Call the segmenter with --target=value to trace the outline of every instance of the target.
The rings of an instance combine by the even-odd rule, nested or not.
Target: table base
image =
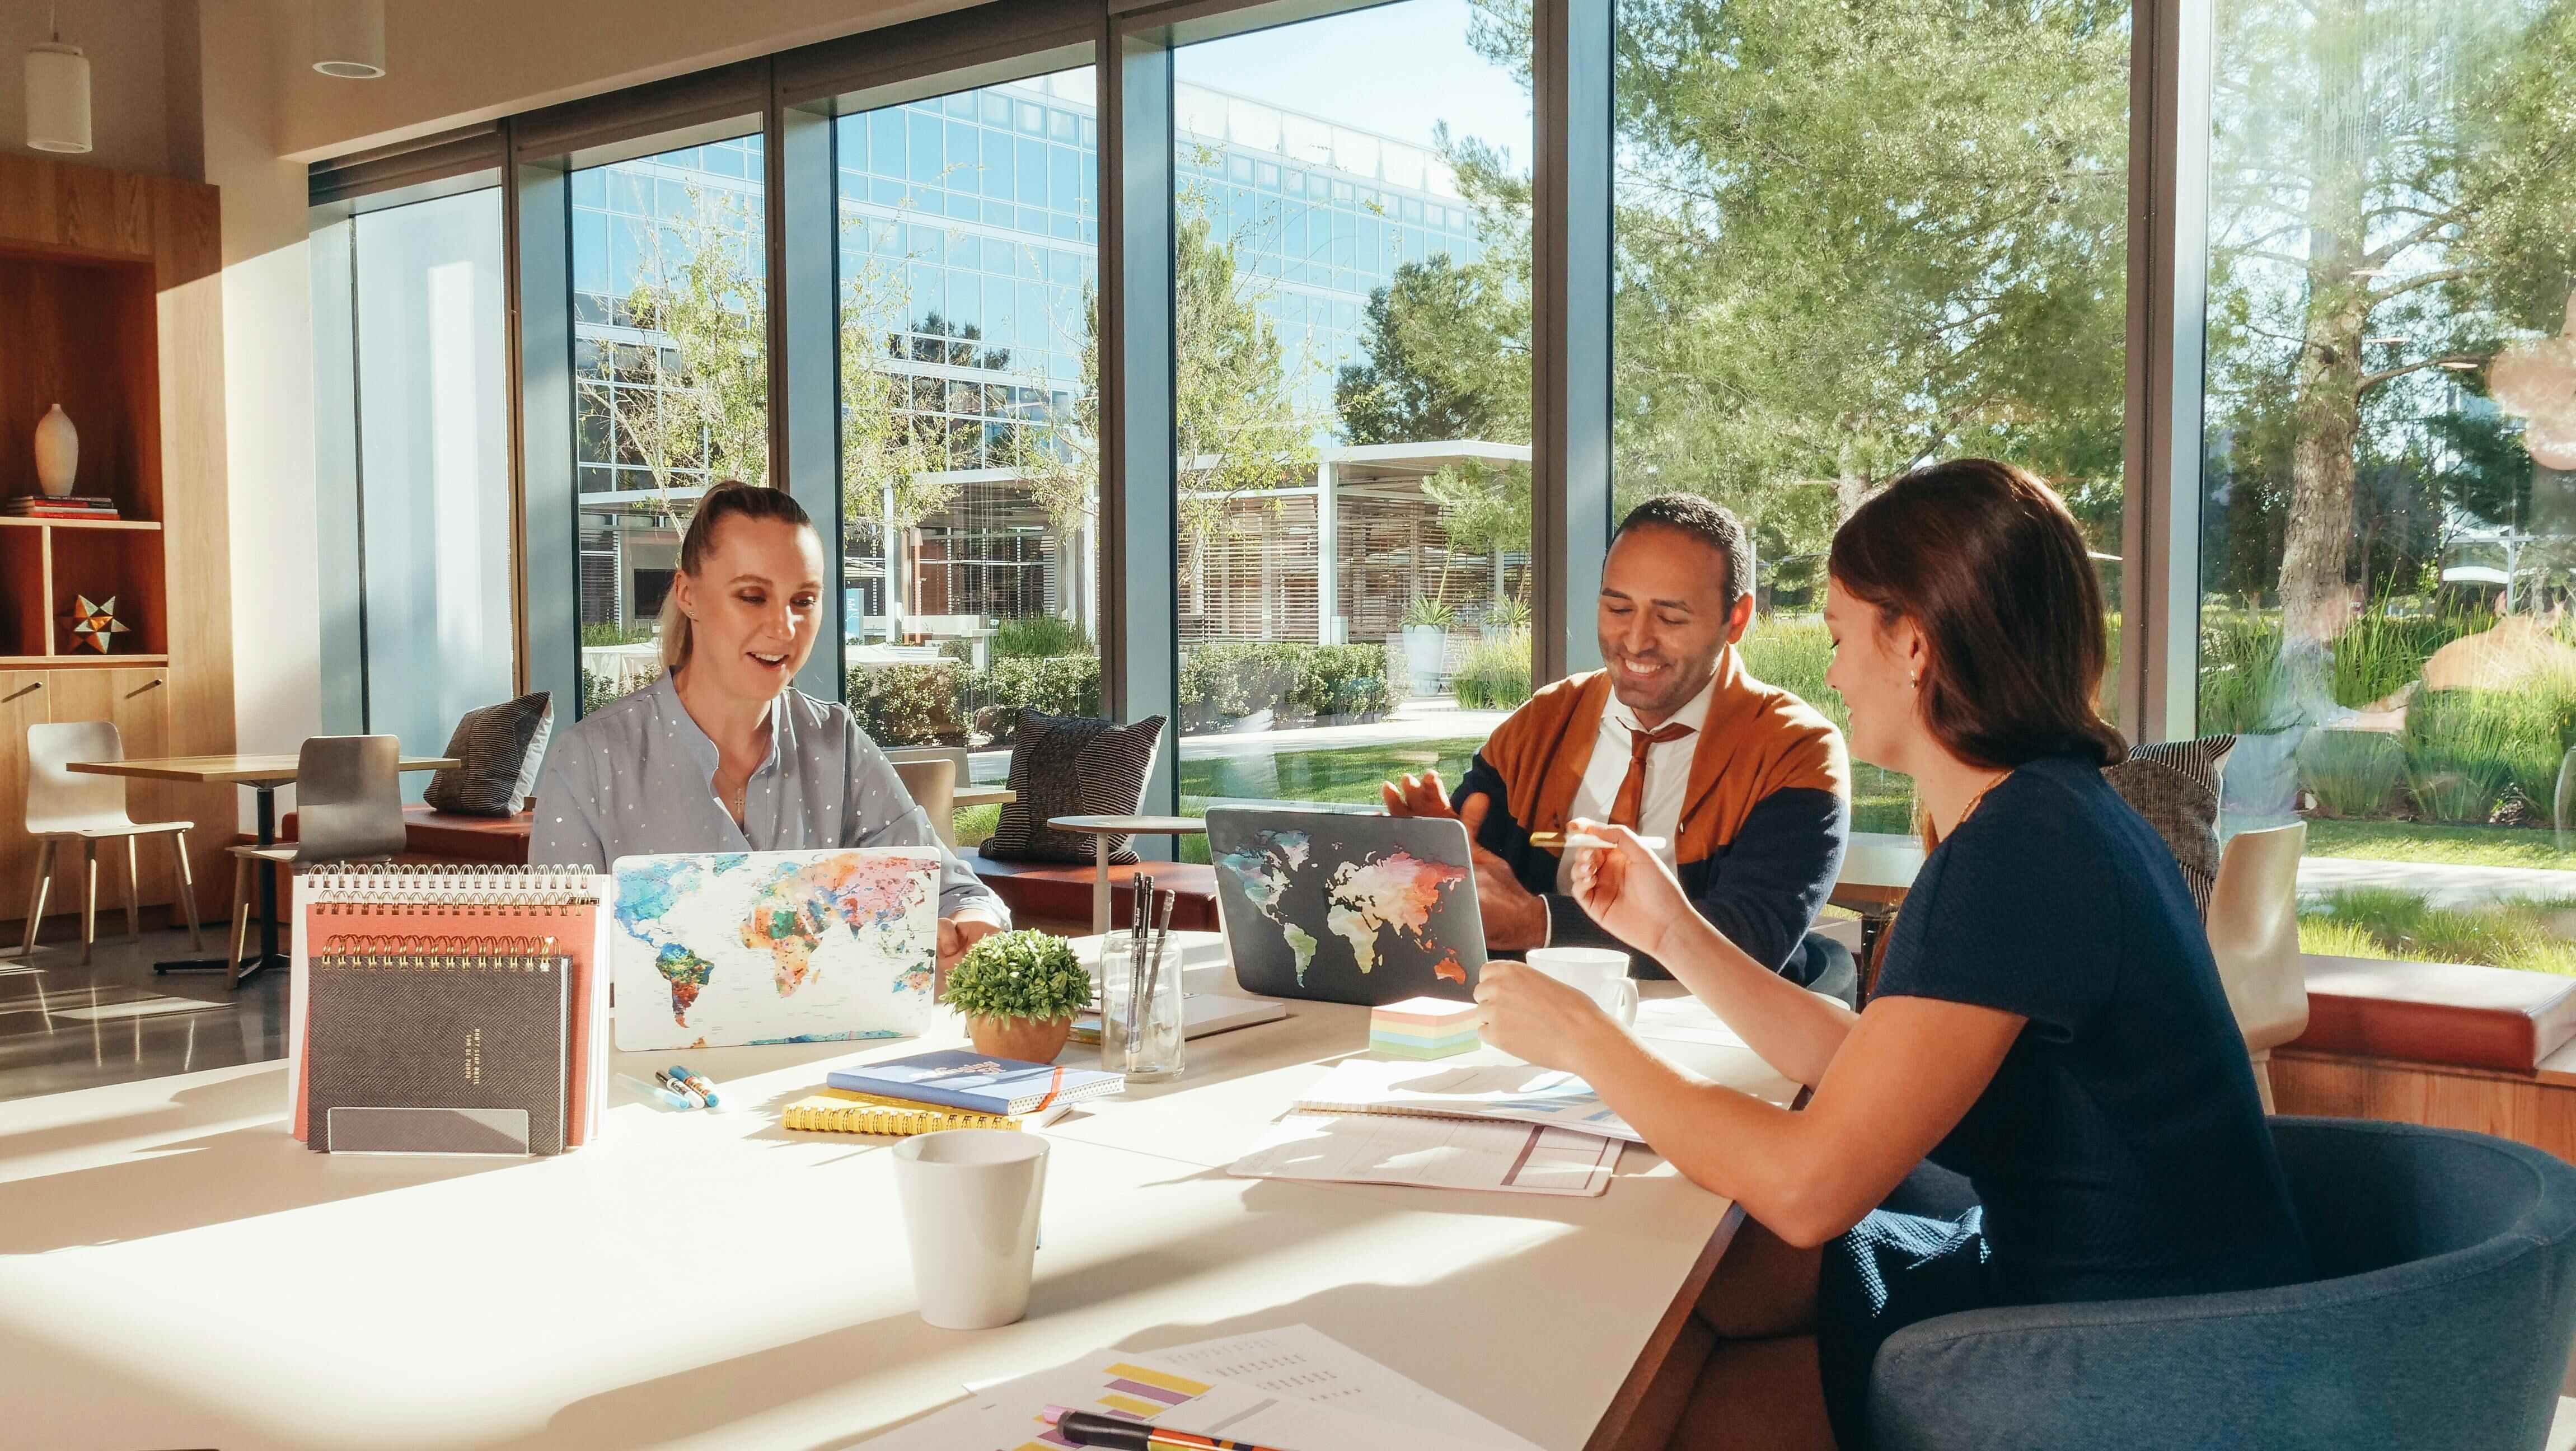
[[[225,958],[173,959],[155,963],[153,969],[156,975],[177,972],[226,972],[232,964]],[[282,954],[243,958],[236,982],[247,982],[256,974],[269,967],[284,969],[290,967],[290,959]]]

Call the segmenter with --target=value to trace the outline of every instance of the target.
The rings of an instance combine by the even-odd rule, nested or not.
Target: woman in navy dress
[[[2302,1281],[2313,1268],[2206,939],[2170,850],[2099,775],[2125,748],[2095,707],[2106,658],[2103,600],[2077,526],[2056,493],[2018,468],[1964,459],[1911,472],[1853,513],[1831,545],[1826,614],[1837,652],[1827,679],[1849,705],[1851,755],[1913,777],[1932,848],[1896,924],[1876,993],[1858,1015],[1765,971],[1690,910],[1669,870],[1620,829],[1578,823],[1614,842],[1577,863],[1577,897],[1607,929],[1664,963],[1772,1065],[1815,1091],[1797,1114],[1684,1074],[1646,1050],[1581,994],[1515,964],[1488,965],[1478,988],[1494,1043],[1532,1062],[1579,1073],[1693,1181],[1743,1204],[1753,1222],[1728,1251],[1699,1311],[1719,1338],[1674,1443],[1678,1447],[1867,1447],[1866,1382],[1878,1344],[1907,1323],[1977,1307],[2235,1291]],[[1957,1219],[1927,1219],[1877,1208],[1923,1159],[1967,1177],[1979,1202]]]

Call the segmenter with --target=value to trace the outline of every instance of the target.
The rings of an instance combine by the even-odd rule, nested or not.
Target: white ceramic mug
[[[1025,1316],[1031,1285],[1048,1150],[1047,1140],[1032,1132],[1005,1130],[954,1130],[910,1137],[893,1147],[894,1175],[906,1226],[921,1317],[932,1326],[950,1329],[984,1329],[1016,1322]]]
[[[1524,955],[1528,966],[1587,995],[1624,1028],[1633,1026],[1638,1010],[1639,997],[1636,983],[1629,976],[1629,955],[1618,950],[1583,947],[1552,947],[1531,950]]]

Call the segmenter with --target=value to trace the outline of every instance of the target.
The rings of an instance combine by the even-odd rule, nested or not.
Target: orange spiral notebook
[[[433,953],[487,939],[552,938],[554,951],[569,960],[563,1141],[566,1148],[579,1147],[597,1131],[606,1109],[608,1034],[607,877],[572,868],[382,864],[324,864],[298,871],[293,885],[296,917],[289,1020],[289,1119],[297,1141],[311,1137],[310,951],[337,938],[403,939],[414,952]]]

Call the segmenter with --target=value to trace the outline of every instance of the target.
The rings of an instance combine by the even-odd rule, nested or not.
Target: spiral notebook
[[[900,1100],[843,1089],[827,1088],[786,1106],[781,1125],[790,1130],[908,1137],[919,1134],[961,1129],[1021,1130],[1039,1127],[1063,1115],[1071,1105],[1060,1102],[1040,1111],[1015,1116],[986,1114]]]
[[[312,952],[336,939],[402,939],[414,954],[467,952],[476,941],[550,939],[564,966],[565,1021],[560,1110],[564,1148],[578,1147],[595,1136],[606,1108],[608,1024],[604,898],[607,878],[576,868],[385,864],[323,864],[297,871],[293,885],[297,925],[290,993],[288,1116],[296,1139],[310,1141],[315,1121],[312,1098],[316,1020]]]
[[[342,935],[326,939],[310,958],[309,1146],[318,1152],[361,1147],[391,1151],[450,1151],[450,1130],[439,1114],[366,1120],[377,1132],[353,1139],[342,1109],[511,1110],[525,1113],[518,1152],[555,1155],[565,1148],[570,960],[550,937],[467,938]]]

